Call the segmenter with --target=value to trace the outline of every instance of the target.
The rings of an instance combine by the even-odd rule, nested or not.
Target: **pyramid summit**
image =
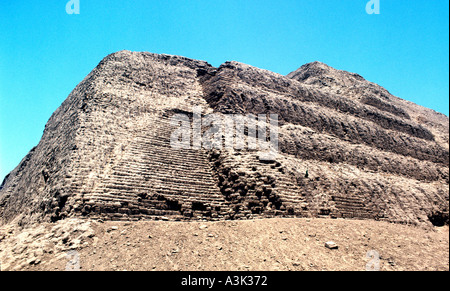
[[[354,73],[337,70],[318,62],[308,64],[285,76],[236,62],[228,62],[216,68],[206,62],[175,56],[138,52],[120,51],[106,57],[72,92],[50,118],[39,143],[4,180],[0,189],[0,223],[16,222],[20,224],[42,221],[56,221],[69,217],[89,217],[111,220],[169,219],[180,220],[203,219],[213,220],[242,219],[261,217],[318,217],[368,219],[410,224],[448,224],[449,198],[449,117],[393,96],[385,89]],[[170,117],[182,113],[192,120],[195,108],[202,108],[202,115],[214,114],[247,116],[265,114],[278,114],[278,151],[274,160],[261,160],[257,151],[250,149],[192,149],[175,149],[170,145],[171,134],[175,129]]]

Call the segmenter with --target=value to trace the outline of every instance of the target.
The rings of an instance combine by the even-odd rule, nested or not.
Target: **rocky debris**
[[[32,265],[38,265],[41,261],[41,260],[35,257],[33,257],[27,261],[27,264]]]
[[[325,247],[329,249],[334,250],[339,248],[337,244],[335,243],[336,242],[330,241],[325,243]]]
[[[442,247],[448,244],[448,227],[438,228],[432,230],[396,224],[366,220],[318,219],[302,219],[276,218],[253,220],[208,222],[208,231],[202,231],[200,236],[190,235],[199,230],[200,222],[189,222],[139,221],[128,224],[124,222],[107,222],[100,224],[92,222],[91,227],[95,233],[86,246],[73,250],[59,251],[51,244],[52,253],[41,251],[31,244],[21,245],[16,242],[35,234],[33,230],[14,227],[13,233],[0,243],[0,260],[11,259],[1,263],[2,270],[70,270],[79,268],[83,270],[176,270],[192,271],[199,270],[244,270],[244,265],[253,270],[365,270],[367,263],[366,253],[370,250],[377,250],[380,254],[380,270],[448,270],[448,261],[435,259],[448,257],[448,248]],[[339,237],[339,251],[327,249],[323,243],[333,237]],[[41,237],[45,237],[53,228],[53,224],[43,224]],[[120,235],[119,231],[107,232],[113,226],[118,226],[119,230],[126,230],[127,236]],[[16,253],[30,253],[25,257],[21,257],[12,251],[12,246],[17,246]],[[145,239],[151,229],[153,237],[150,241]],[[288,235],[289,239],[285,241],[279,240],[283,234]],[[78,234],[72,234],[68,240],[77,239]],[[368,233],[372,234],[369,246],[365,245],[368,241]],[[208,237],[208,233],[215,234],[215,239]],[[3,235],[5,229],[1,227],[0,231]],[[38,238],[41,246],[43,240]]]
[[[109,230],[108,228],[108,232],[115,231],[116,231],[120,228],[117,226],[112,226]]]
[[[68,251],[75,250],[79,251],[89,245],[95,235],[93,228],[91,226],[92,222],[78,219],[68,219],[52,224],[46,223],[35,225],[31,225],[24,229],[18,226],[12,225],[8,225],[0,228],[0,232],[4,238],[1,242],[0,255],[0,262],[2,262],[2,270],[6,271],[11,270],[24,270],[30,266],[35,266],[41,264],[49,264],[60,258],[65,259]],[[54,259],[48,260],[49,256]]]

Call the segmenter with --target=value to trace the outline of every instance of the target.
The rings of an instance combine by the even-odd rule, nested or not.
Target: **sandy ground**
[[[371,221],[314,219],[268,219],[244,221],[202,222],[143,221],[135,222],[102,222],[86,220],[70,219],[54,224],[41,224],[32,228],[20,229],[10,226],[0,227],[0,261],[2,270],[62,270],[78,268],[83,271],[94,270],[134,271],[132,270],[177,271],[239,271],[243,270],[256,271],[346,270],[359,271],[376,268],[378,261],[380,270],[391,271],[416,270],[436,270],[449,271],[449,227],[429,229]],[[338,245],[338,249],[327,249],[324,243],[332,241]],[[368,252],[376,256],[368,257]],[[377,253],[381,257],[377,261]]]

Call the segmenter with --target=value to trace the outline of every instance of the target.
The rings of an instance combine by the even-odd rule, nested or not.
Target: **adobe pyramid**
[[[2,224],[14,221],[21,224],[39,221],[55,221],[69,217],[88,217],[117,220],[160,219],[205,219],[212,220],[283,216],[371,219],[410,224],[448,224],[449,198],[449,121],[446,116],[393,96],[388,91],[356,74],[337,70],[318,62],[305,65],[288,76],[284,76],[236,62],[228,62],[216,69],[205,62],[177,56],[122,51],[107,56],[74,90],[50,118],[39,143],[5,179],[0,187],[0,215]],[[203,113],[242,114],[279,114],[279,150],[275,160],[269,161],[260,160],[256,151],[231,149],[216,150],[198,149],[175,149],[169,145],[174,126],[169,121],[174,114],[184,113],[191,117],[195,107],[201,107]]]

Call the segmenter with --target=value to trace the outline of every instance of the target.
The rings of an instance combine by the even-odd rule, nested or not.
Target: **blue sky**
[[[199,0],[132,0],[80,0],[80,15],[67,15],[65,7],[68,0],[25,1],[19,0],[0,0],[0,182],[40,140],[46,121],[71,91],[107,54],[125,49],[179,55],[207,61],[216,67],[226,61],[235,60],[286,75],[307,62],[320,61],[336,68],[359,73],[367,79],[383,86],[395,95],[449,115],[449,0],[380,0],[381,15],[368,15],[364,9],[368,0],[229,0],[225,1]]]

